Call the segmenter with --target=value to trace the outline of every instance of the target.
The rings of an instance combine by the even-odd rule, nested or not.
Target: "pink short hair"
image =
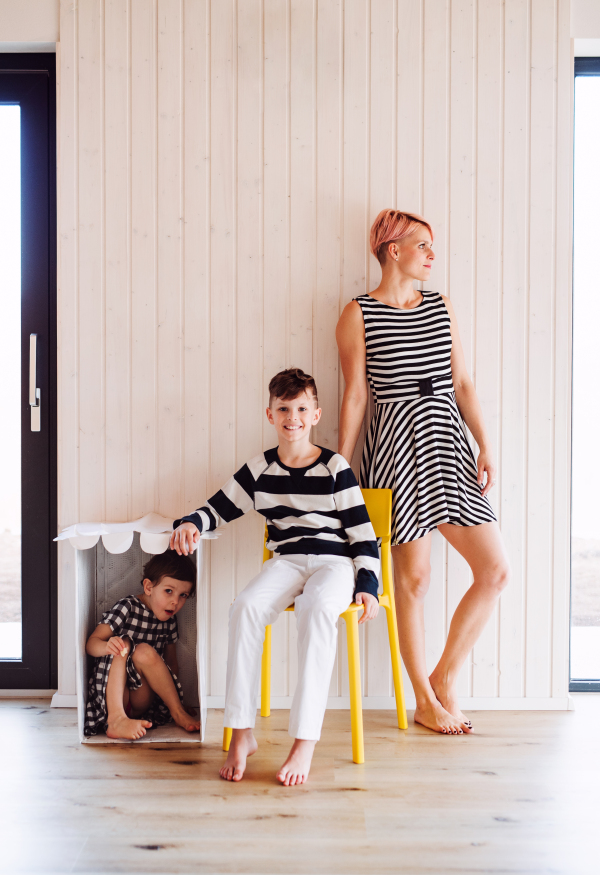
[[[370,250],[382,265],[385,260],[386,247],[391,242],[405,238],[411,234],[421,225],[427,228],[433,241],[434,234],[432,228],[426,220],[417,214],[388,209],[384,209],[379,214],[372,225],[370,233]]]

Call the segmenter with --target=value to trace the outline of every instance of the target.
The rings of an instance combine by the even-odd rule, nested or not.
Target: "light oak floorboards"
[[[596,841],[600,806],[599,728],[600,694],[575,695],[575,712],[471,712],[476,735],[444,738],[411,724],[405,733],[394,727],[394,711],[368,711],[364,714],[366,762],[362,767],[351,762],[349,713],[329,710],[308,784],[286,789],[274,780],[290,744],[287,712],[275,711],[270,718],[257,720],[258,753],[251,759],[242,784],[230,784],[220,780],[222,711],[210,712],[206,744],[81,745],[77,739],[76,716],[73,710],[50,710],[48,701],[6,700],[0,701],[0,734],[2,766],[0,873],[10,873],[323,873],[534,873],[538,875],[581,875],[600,871]]]

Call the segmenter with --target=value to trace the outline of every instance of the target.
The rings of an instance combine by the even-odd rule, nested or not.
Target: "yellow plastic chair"
[[[397,627],[391,560],[391,520],[392,492],[388,489],[363,489],[362,493],[376,537],[381,539],[381,556],[383,593],[379,594],[379,603],[386,613],[398,723],[399,729],[407,729],[407,724],[401,667],[401,660]],[[347,636],[353,762],[360,764],[364,762],[364,746],[360,660],[358,628],[358,612],[364,609],[353,602],[340,616],[345,620]],[[271,669],[271,625],[265,629],[261,669],[261,717],[270,717]],[[231,742],[232,730],[226,726],[223,737],[223,750],[228,751]],[[263,547],[263,563],[274,555],[266,549],[267,534],[265,528],[265,539]],[[294,611],[292,605],[285,610]]]

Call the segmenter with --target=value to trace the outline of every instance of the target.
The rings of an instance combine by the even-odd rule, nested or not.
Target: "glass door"
[[[56,682],[56,552],[52,542],[56,529],[56,365],[56,243],[55,56],[50,54],[0,54],[0,458],[0,689],[52,689]]]
[[[21,581],[21,381],[21,203],[20,106],[16,104],[0,104],[0,262],[3,272],[1,303],[0,336],[0,408],[4,425],[0,432],[0,481],[2,488],[0,495],[0,660],[20,660],[22,655]]]
[[[596,256],[600,237],[600,70],[600,58],[575,58],[574,192],[573,345],[572,507],[571,600],[571,691],[600,690],[600,501],[600,469],[596,461],[600,430],[600,405],[598,401],[598,385],[600,377],[600,346],[598,339],[600,320],[600,283]]]

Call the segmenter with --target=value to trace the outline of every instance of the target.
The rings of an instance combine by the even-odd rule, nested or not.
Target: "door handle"
[[[37,334],[33,333],[30,336],[29,375],[29,402],[31,414],[31,432],[37,432],[41,431],[41,422],[40,389],[36,387],[37,379]]]

